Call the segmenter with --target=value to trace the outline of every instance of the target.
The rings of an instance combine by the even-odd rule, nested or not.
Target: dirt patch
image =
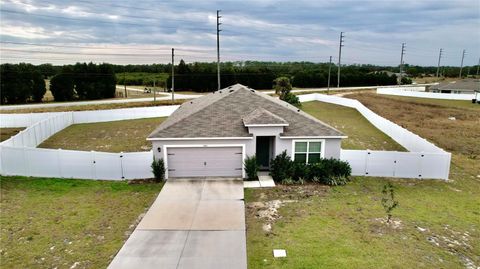
[[[255,217],[261,219],[265,222],[262,226],[263,231],[267,233],[271,232],[272,228],[272,224],[277,220],[282,217],[278,214],[278,209],[284,204],[289,203],[296,202],[296,200],[272,200],[265,202],[253,202],[247,204],[247,209],[255,211]]]
[[[325,196],[330,187],[316,184],[294,185],[283,185],[279,184],[274,188],[263,191],[257,194],[256,201],[248,203],[246,205],[247,214],[256,218],[262,220],[262,228],[265,233],[270,234],[272,231],[272,225],[278,220],[283,217],[279,214],[279,209],[286,204],[298,202],[298,201],[308,199],[312,197]]]
[[[449,225],[445,225],[444,228],[443,235],[439,235],[435,233],[430,231],[430,229],[416,226],[417,230],[426,235],[426,240],[435,246],[445,250],[452,255],[456,255],[465,267],[467,269],[477,269],[479,268],[472,259],[468,257],[465,253],[471,253],[472,249],[471,243],[472,239],[469,231],[461,232],[455,231],[451,229]]]

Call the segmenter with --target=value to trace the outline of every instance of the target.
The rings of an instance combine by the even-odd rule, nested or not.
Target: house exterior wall
[[[176,146],[197,145],[220,145],[229,144],[236,145],[241,144],[245,145],[245,155],[250,156],[255,154],[255,140],[250,138],[248,139],[229,139],[195,140],[156,140],[152,141],[152,148],[154,155],[156,159],[163,159],[164,150],[164,146]],[[159,153],[158,148],[162,149]]]
[[[328,138],[324,139],[325,143],[324,150],[324,158],[335,158],[340,159],[341,143],[341,138]],[[292,157],[293,151],[292,144],[294,140],[306,140],[304,141],[310,140],[314,141],[315,140],[320,140],[318,139],[284,139],[277,137],[275,143],[275,155],[281,154],[286,149],[288,155]]]
[[[254,155],[256,150],[256,138],[254,135],[253,139],[223,139],[201,140],[162,140],[152,141],[152,149],[156,159],[163,159],[164,149],[164,145],[171,146],[201,145],[224,145],[228,144],[237,145],[241,144],[245,146],[245,155],[250,156]],[[324,155],[325,158],[340,158],[341,144],[341,138],[325,138]],[[273,150],[274,156],[279,154],[286,150],[287,154],[291,156],[293,152],[292,141],[297,139],[283,139],[276,136]],[[319,140],[317,139],[300,139],[303,140]],[[157,149],[160,148],[160,153]]]

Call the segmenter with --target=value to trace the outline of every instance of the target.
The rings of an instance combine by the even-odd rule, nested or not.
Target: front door
[[[265,136],[257,136],[256,139],[256,154],[257,162],[260,167],[260,169],[264,170],[269,168],[270,157],[270,153],[271,137]]]

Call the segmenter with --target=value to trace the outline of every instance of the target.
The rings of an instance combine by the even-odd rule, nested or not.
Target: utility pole
[[[174,94],[175,90],[174,83],[174,48],[172,48],[172,77],[171,81],[172,85],[171,89],[172,97],[172,103],[173,105],[175,101],[174,98]]]
[[[443,51],[443,50],[441,47],[439,53],[438,62],[436,76],[438,78],[439,78],[440,64]]]
[[[329,63],[328,76],[327,91],[327,95],[329,94],[330,86],[330,78],[331,70],[332,56],[330,56],[329,59]]]
[[[460,69],[459,78],[462,78],[462,72],[464,59],[466,52],[465,48],[462,53],[462,57]]]
[[[217,90],[220,90],[221,86],[220,73],[220,39],[219,41],[220,35],[220,24],[221,26],[220,20],[221,16],[218,14],[222,11],[221,10],[217,10]]]
[[[340,84],[340,77],[341,61],[341,57],[342,47],[344,46],[344,42],[343,38],[345,37],[344,34],[344,32],[341,32],[340,36],[339,47],[339,53],[338,64],[338,68],[337,77],[338,75],[337,82],[337,88],[339,88]]]
[[[123,76],[124,82],[124,90],[125,98],[127,98],[127,94],[126,81],[126,77],[125,66],[124,68]]]
[[[153,83],[153,88],[154,100],[154,104],[156,101],[156,81],[154,78]]]
[[[403,60],[405,52],[406,43],[402,43],[401,56],[399,70],[400,68],[400,79],[399,84],[401,84],[401,82],[403,75]]]

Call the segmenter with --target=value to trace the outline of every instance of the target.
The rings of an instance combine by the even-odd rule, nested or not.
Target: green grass
[[[348,138],[342,140],[342,148],[347,149],[359,149],[382,150],[387,150],[406,151],[403,147],[379,130],[369,122],[355,109],[337,105],[315,101],[302,103],[302,109],[306,112],[312,115],[347,135]]]
[[[126,182],[14,177],[0,177],[1,195],[1,212],[0,216],[1,232],[1,268],[70,268],[75,262],[79,262],[77,268],[105,268],[128,237],[128,232],[133,230],[136,225],[137,218],[149,208],[162,186],[161,184],[134,184],[130,185]]]
[[[469,261],[476,265],[480,265],[480,175],[480,165],[472,151],[466,149],[470,141],[462,138],[479,132],[465,124],[457,124],[454,129],[463,136],[449,136],[458,149],[453,151],[450,177],[450,181],[355,177],[347,186],[329,187],[320,185],[280,186],[270,189],[245,189],[248,263],[249,268],[454,268],[466,268]],[[322,120],[338,127],[346,126],[339,129],[356,139],[348,141],[347,148],[362,148],[383,145],[382,140],[372,139],[371,127],[367,122],[352,115],[351,111],[314,102],[303,104],[305,110]],[[398,228],[380,222],[387,216],[381,205],[381,189],[387,181],[392,182],[399,205],[393,212],[394,221],[400,223]],[[417,121],[420,115],[428,115],[428,119],[435,121],[444,117],[436,105],[408,106],[411,116],[398,118],[406,124]],[[260,216],[261,211],[267,208],[265,202],[273,200],[292,201],[282,205],[278,211],[278,218],[271,223],[272,231],[263,231],[262,226],[270,222]],[[377,113],[387,114],[395,121],[394,113],[406,114],[397,108],[406,104],[370,98],[370,103],[378,105]],[[287,249],[287,259],[273,259],[272,249]],[[422,133],[422,126],[409,125],[412,131]],[[431,136],[432,142],[438,142],[441,137]],[[387,147],[396,147],[394,143],[386,141]],[[355,138],[358,131],[364,134]]]
[[[128,152],[147,151],[151,149],[151,142],[146,140],[147,136],[167,118],[148,118],[144,119],[127,120],[107,122],[76,124],[72,125],[57,133],[38,146],[44,148],[79,150],[89,151],[91,150],[107,152]]]
[[[279,209],[280,219],[274,223],[272,233],[267,233],[262,230],[263,219],[258,218],[253,210],[247,210],[247,244],[249,268],[463,268],[460,255],[468,257],[478,264],[480,260],[480,248],[479,211],[480,184],[472,180],[470,184],[450,183],[428,180],[419,181],[405,180],[390,180],[396,188],[396,196],[401,206],[393,212],[394,220],[401,220],[401,228],[395,229],[380,223],[377,219],[386,217],[380,202],[382,186],[388,179],[358,177],[345,187],[334,187],[308,197],[303,197],[298,193],[307,194],[309,187],[304,187],[266,190],[246,190],[247,209],[249,203],[256,201],[279,199],[295,199],[297,202],[287,204]],[[449,238],[470,246],[456,245],[450,246],[443,240],[439,239],[440,247],[433,244],[426,239],[433,236]],[[288,254],[287,259],[273,259],[272,250],[276,248],[286,249]],[[424,232],[419,231],[416,226],[429,229]]]

